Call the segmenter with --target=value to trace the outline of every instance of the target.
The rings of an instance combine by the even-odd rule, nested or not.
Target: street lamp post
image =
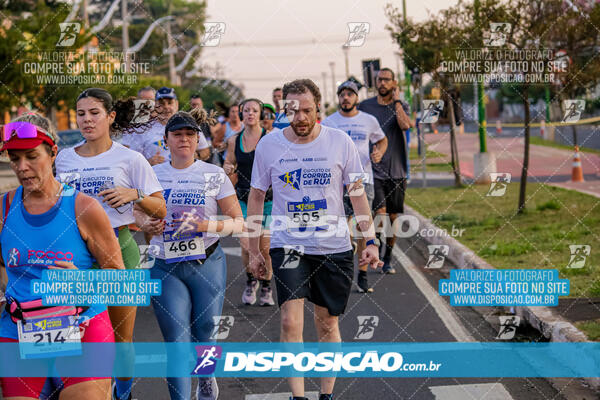
[[[405,78],[404,76],[405,82],[405,101],[410,105],[412,105],[411,92],[410,88],[412,79],[411,74],[406,62],[406,58],[404,58]],[[406,0],[403,0],[403,19],[406,26],[407,21],[406,4]],[[404,45],[405,38],[403,36],[402,41]]]
[[[128,35],[129,18],[127,4],[127,0],[121,0],[121,5],[122,27],[122,46],[124,53],[125,59],[126,71],[129,72],[130,68],[131,60],[128,53],[129,45],[129,33]]]
[[[326,77],[327,73],[326,72],[322,72],[323,88],[323,99],[327,99],[327,75]]]
[[[484,89],[482,78],[477,80],[479,81],[475,83],[477,88],[477,96],[475,100],[477,104],[479,142],[480,146],[480,152],[474,154],[474,177],[475,183],[487,184],[491,182],[491,173],[496,172],[496,159],[494,154],[487,151],[486,141],[487,127],[485,116]],[[480,8],[480,0],[474,0],[474,14],[475,26],[478,27],[477,34],[478,42],[483,45],[483,38],[481,33],[480,18],[479,14]]]
[[[342,49],[344,53],[345,67],[345,72],[346,78],[347,80],[350,76],[349,69],[349,46],[344,45],[343,44]]]
[[[329,63],[330,69],[331,67],[332,91],[332,104],[335,104],[336,100],[336,89],[335,70],[335,61],[334,63],[333,61]]]

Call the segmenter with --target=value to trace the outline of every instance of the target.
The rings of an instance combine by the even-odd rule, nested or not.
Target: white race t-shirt
[[[167,207],[167,213],[166,222],[168,227],[173,219],[173,213],[178,219],[183,212],[191,212],[201,220],[217,220],[218,205],[216,201],[235,194],[235,190],[230,180],[225,174],[223,169],[215,165],[196,160],[191,166],[184,169],[175,169],[167,162],[153,166],[154,171],[160,183],[164,189],[163,194]],[[162,235],[152,237],[151,244],[158,245],[160,253],[156,257],[165,259],[164,241]],[[219,234],[205,233],[203,239],[205,248],[207,248],[218,240]]]
[[[273,188],[273,203],[271,231],[271,248],[281,248],[285,246],[304,246],[303,251],[308,254],[329,254],[343,252],[351,249],[349,234],[343,204],[343,187],[364,175],[357,148],[347,134],[337,129],[322,126],[319,136],[308,144],[294,144],[286,139],[282,130],[276,129],[261,139],[257,145],[252,173],[251,187],[266,191],[271,184]]]
[[[142,147],[146,133],[150,131],[155,129],[164,131],[164,126],[155,120],[147,126],[142,127],[146,129],[146,131],[142,131],[142,128],[132,129],[131,128],[131,132],[124,132],[116,141],[131,149],[141,153],[142,151]]]
[[[115,139],[119,143],[129,148],[134,151],[141,152],[141,140],[143,137],[143,133],[126,133]]]
[[[139,150],[147,160],[156,155],[157,150],[161,156],[165,158],[165,161],[170,161],[170,152],[168,149],[164,140],[165,134],[165,126],[156,121],[154,125],[145,133],[141,135]],[[199,132],[198,134],[199,138],[198,149],[204,149],[209,147],[208,143],[207,143],[203,133]]]
[[[370,157],[369,142],[375,143],[386,137],[380,126],[376,118],[367,113],[359,111],[358,114],[352,117],[344,117],[338,111],[323,120],[322,125],[339,129],[347,133],[355,144],[357,148],[361,161],[364,170],[367,174],[362,182],[372,184],[373,182],[373,175]]]
[[[102,202],[103,198],[98,196],[98,193],[106,189],[118,186],[122,187],[140,189],[147,195],[162,191],[161,187],[155,174],[147,160],[139,153],[129,149],[118,143],[114,142],[108,151],[92,157],[82,157],[74,151],[80,144],[70,148],[64,149],[59,153],[56,159],[56,176],[59,181],[69,184],[79,191],[96,198],[100,203],[106,212],[113,228],[136,222],[133,215],[133,203],[126,204],[116,209],[112,208],[106,203]]]

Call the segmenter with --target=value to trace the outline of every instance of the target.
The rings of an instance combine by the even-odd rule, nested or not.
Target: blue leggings
[[[163,260],[157,258],[151,272],[151,278],[162,280],[162,295],[152,297],[152,303],[161,331],[166,342],[213,342],[209,339],[214,327],[213,316],[221,316],[226,285],[226,261],[224,252],[220,246],[201,265],[194,261],[181,262],[168,264]],[[172,400],[189,400],[191,396],[191,378],[175,377],[168,377],[167,381],[170,394]],[[182,363],[180,359],[172,360],[173,364]]]

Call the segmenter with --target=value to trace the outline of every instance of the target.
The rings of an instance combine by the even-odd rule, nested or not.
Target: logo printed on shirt
[[[167,149],[165,141],[161,139],[162,140],[160,140],[153,142],[152,143],[156,146],[164,150],[168,150]]]
[[[49,250],[28,250],[28,264],[53,264],[55,260],[58,261],[72,261],[74,257],[72,252],[55,251]]]
[[[346,132],[353,141],[362,141],[366,140],[367,136],[366,133],[362,132],[354,132],[351,130],[347,130]]]
[[[58,179],[61,183],[65,184],[74,189],[79,191],[81,189],[80,184],[80,180],[81,178],[80,173],[76,172],[70,172],[66,173],[62,173],[58,174]]]
[[[300,169],[302,168],[291,171],[279,176],[279,180],[280,179],[285,183],[284,188],[289,186],[291,189],[298,190],[300,189],[300,181],[302,169]]]
[[[17,267],[19,264],[20,257],[20,253],[18,249],[14,248],[10,248],[12,249],[9,252],[9,258],[7,262],[7,266],[10,267]]]

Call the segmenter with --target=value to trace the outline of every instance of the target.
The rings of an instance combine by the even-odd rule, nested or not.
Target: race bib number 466
[[[178,221],[171,224],[171,228],[163,233],[164,247],[166,262],[171,263],[180,261],[197,260],[206,258],[202,233],[196,231],[196,223],[201,219],[201,213],[197,208],[183,207],[177,207],[172,212],[174,221]]]

